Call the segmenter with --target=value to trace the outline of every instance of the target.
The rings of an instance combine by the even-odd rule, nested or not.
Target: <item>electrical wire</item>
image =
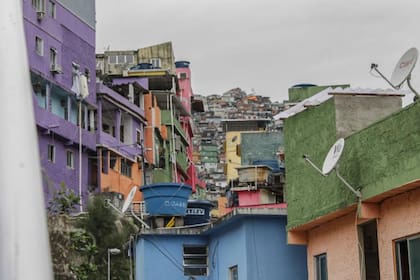
[[[184,272],[184,268],[182,264],[178,262],[176,258],[163,246],[156,243],[152,240],[149,239],[145,237],[143,237],[144,240],[149,242],[150,243],[164,256],[179,270],[182,272]],[[158,241],[156,237],[152,235],[152,238],[156,239]],[[164,252],[165,251],[167,252]]]

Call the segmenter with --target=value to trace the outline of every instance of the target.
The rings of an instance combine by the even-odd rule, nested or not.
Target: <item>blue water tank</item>
[[[130,70],[142,70],[153,69],[153,65],[150,63],[140,63],[130,68]]]
[[[189,68],[190,62],[188,61],[176,61],[175,63],[175,67],[178,68]]]
[[[186,215],[184,218],[184,225],[194,225],[208,223],[210,220],[210,213],[211,209],[215,206],[210,201],[204,200],[189,200],[187,206]]]
[[[185,216],[186,212],[188,199],[192,192],[192,187],[188,185],[180,183],[159,183],[147,185],[140,187],[140,191],[142,192],[145,203],[147,213],[152,216]]]

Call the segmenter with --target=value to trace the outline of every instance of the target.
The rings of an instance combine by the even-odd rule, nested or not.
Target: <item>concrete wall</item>
[[[354,212],[345,216],[332,221],[314,229],[308,232],[307,260],[308,278],[310,280],[315,280],[314,261],[315,256],[325,253],[327,254],[327,261],[328,279],[332,279],[353,280],[360,279],[360,268],[359,261],[357,236],[356,215]],[[382,278],[386,279],[390,278]]]
[[[136,249],[136,279],[155,280],[162,280],[170,278],[172,280],[183,280],[188,279],[183,272],[183,245],[187,244],[191,245],[196,244],[208,244],[207,238],[202,236],[169,235],[168,235],[142,235],[137,244]],[[197,280],[207,279],[207,277],[196,277]]]
[[[381,279],[396,279],[395,249],[395,240],[419,234],[420,232],[420,225],[419,221],[420,213],[420,189],[418,189],[413,191],[402,194],[383,202],[380,207],[380,219],[378,219],[378,246],[380,258],[380,269]]]
[[[164,43],[139,49],[138,52],[138,63],[150,63],[150,59],[155,58],[161,58],[161,69],[169,69],[170,73],[176,75],[175,68],[175,60],[174,53],[171,42]]]
[[[233,132],[226,132],[225,140],[226,138],[225,147],[226,166],[227,165],[226,171],[227,181],[229,181],[238,178],[238,173],[236,167],[240,167],[241,165],[241,157],[237,155],[237,145],[241,145],[241,132],[235,132],[231,131]]]
[[[245,280],[251,280],[258,279],[262,280],[283,279],[303,280],[307,279],[306,260],[306,246],[286,245],[286,216],[271,217],[263,216],[252,216],[231,220],[204,235],[141,235],[136,247],[136,279],[152,279],[157,280],[170,278],[176,280],[187,279],[180,267],[182,267],[182,244],[208,244],[208,276],[194,277],[198,280],[231,280],[228,273],[231,266],[238,265],[238,279]]]
[[[95,28],[96,23],[95,16],[95,0],[56,0],[69,10],[86,23],[93,28]]]
[[[336,114],[336,120],[337,138],[346,137],[397,111],[401,109],[402,105],[401,97],[397,96],[367,96],[335,95],[334,99]]]

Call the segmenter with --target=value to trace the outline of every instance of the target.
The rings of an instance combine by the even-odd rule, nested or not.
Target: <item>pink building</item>
[[[193,127],[192,129],[193,122],[191,116],[192,110],[197,107],[192,107],[193,92],[191,84],[191,71],[189,66],[191,62],[185,61],[175,61],[176,70],[176,74],[178,79],[179,85],[179,90],[177,94],[179,97],[183,106],[189,114],[189,116],[180,116],[180,122],[188,140],[188,145],[186,149],[187,157],[189,165],[187,171],[188,179],[186,183],[193,187],[193,192],[195,192],[197,187],[202,188],[203,184],[198,180],[198,176],[195,165],[193,161],[193,144],[192,140],[193,136]]]

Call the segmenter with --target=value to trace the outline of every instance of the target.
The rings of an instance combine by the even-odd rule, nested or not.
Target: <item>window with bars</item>
[[[208,265],[208,249],[206,245],[183,245],[183,258],[184,276],[203,276],[207,275]]]

